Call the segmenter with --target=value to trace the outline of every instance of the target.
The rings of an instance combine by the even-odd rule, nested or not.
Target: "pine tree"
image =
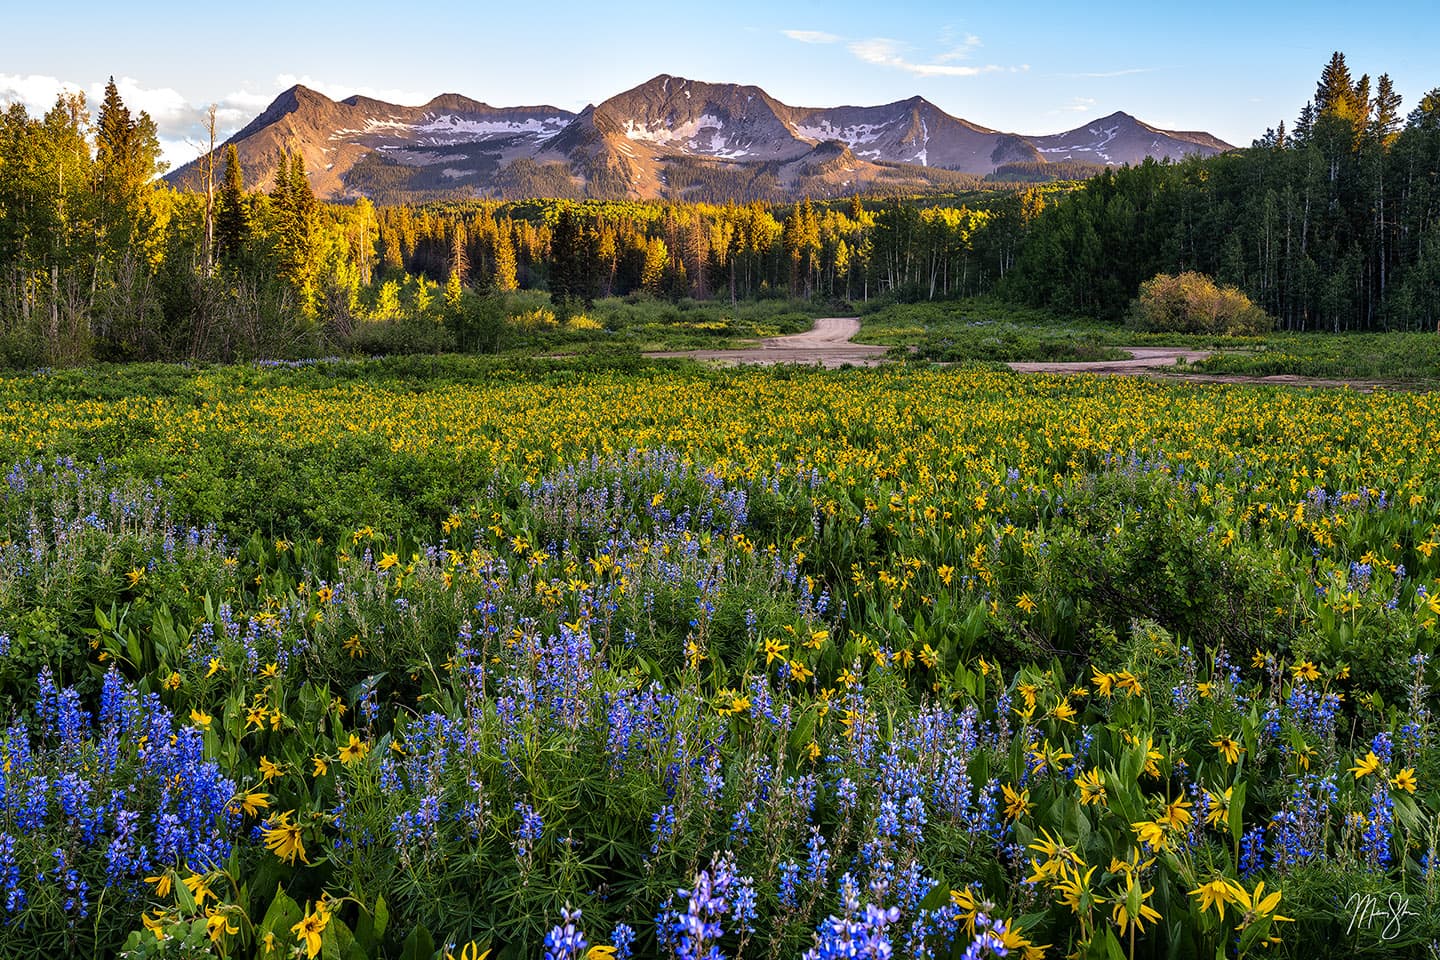
[[[115,257],[128,248],[138,230],[142,199],[159,170],[160,149],[155,124],[144,111],[136,119],[124,104],[112,77],[107,84],[96,124],[96,183],[101,232],[109,255]]]
[[[643,261],[639,278],[641,286],[648,292],[655,293],[660,292],[665,276],[666,269],[670,264],[670,257],[665,241],[657,236],[643,242]]]
[[[506,220],[497,226],[497,233],[494,258],[495,262],[493,284],[496,290],[506,292],[518,289],[517,270],[517,260],[510,222]]]
[[[1313,102],[1307,102],[1302,108],[1293,130],[1293,139],[1298,145],[1303,146],[1309,142],[1313,134],[1316,117],[1316,110]]]
[[[1382,74],[1378,79],[1376,95],[1374,101],[1370,129],[1370,137],[1386,150],[1392,146],[1398,134],[1401,123],[1400,109],[1402,98],[1394,89],[1393,84],[1388,74]]]
[[[461,284],[468,280],[470,268],[467,246],[467,231],[463,222],[457,222],[452,229],[449,259],[449,273],[457,276]]]
[[[290,170],[290,195],[297,220],[307,242],[315,224],[315,220],[318,213],[318,204],[310,185],[303,158],[297,152],[292,158]]]
[[[315,285],[317,269],[314,246],[318,211],[318,205],[310,187],[303,160],[298,154],[293,155],[287,150],[283,150],[275,176],[271,196],[274,207],[276,246],[279,259],[278,273],[301,297],[302,307],[308,312],[314,309],[317,291]]]
[[[387,227],[382,230],[381,243],[382,250],[381,263],[382,271],[392,274],[402,272],[404,268],[400,236],[397,228]]]
[[[1419,102],[1417,106],[1407,117],[1407,128],[1433,132],[1440,128],[1440,86],[1429,91]]]
[[[858,193],[852,194],[849,211],[850,219],[854,221],[858,224],[862,219],[864,211],[863,203]]]
[[[290,182],[289,168],[290,160],[288,149],[282,148],[276,169],[273,173],[270,196],[278,203],[285,202],[284,198],[288,197]]]
[[[1354,117],[1353,125],[1355,126],[1357,140],[1363,136],[1369,121],[1372,108],[1371,89],[1371,82],[1368,74],[1364,74],[1355,84],[1351,100]]]
[[[1336,114],[1349,115],[1353,109],[1354,85],[1343,53],[1336,51],[1321,73],[1313,102],[1316,113],[1320,116]]]
[[[844,299],[849,300],[850,294],[851,247],[842,236],[837,242],[834,255],[834,270],[835,280],[839,287],[836,293]]]
[[[783,224],[781,241],[788,265],[789,292],[792,297],[797,294],[801,261],[804,254],[805,242],[805,228],[799,205],[794,205]]]
[[[1317,122],[1331,119],[1343,122],[1349,126],[1352,147],[1358,144],[1365,136],[1370,119],[1371,106],[1370,79],[1367,73],[1353,83],[1343,54],[1337,51],[1323,70],[1318,84],[1314,101]],[[1332,174],[1334,169],[1332,156]]]
[[[239,259],[248,244],[251,232],[249,202],[243,187],[243,174],[236,146],[232,143],[227,146],[225,157],[225,169],[221,188],[217,199],[216,220],[216,239],[219,255],[222,261],[233,263]]]
[[[459,306],[465,282],[469,274],[469,263],[467,251],[466,231],[463,221],[457,221],[451,232],[451,241],[445,293],[445,302],[452,308]]]
[[[685,240],[685,261],[689,265],[690,295],[697,300],[707,299],[709,295],[706,273],[708,254],[706,233],[702,219],[697,212],[693,219]]]
[[[551,233],[550,250],[550,271],[549,288],[552,299],[557,305],[567,304],[571,299],[584,299],[583,283],[584,263],[583,224],[567,203],[559,210],[554,228]]]

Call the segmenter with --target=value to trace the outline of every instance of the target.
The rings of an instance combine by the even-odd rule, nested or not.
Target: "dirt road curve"
[[[757,346],[728,350],[708,350],[646,353],[652,357],[684,357],[727,364],[775,364],[782,363],[819,364],[832,369],[847,363],[857,366],[872,366],[879,363],[888,348],[881,346],[850,343],[851,338],[860,330],[859,318],[820,318],[812,329],[803,333],[764,339]]]
[[[1143,376],[1195,383],[1266,384],[1314,387],[1347,387],[1362,392],[1370,392],[1377,388],[1407,389],[1406,385],[1359,379],[1345,380],[1317,378],[1289,375],[1252,376],[1247,375],[1184,373],[1175,370],[1176,362],[1182,358],[1189,364],[1199,363],[1213,352],[1173,347],[1120,347],[1131,354],[1131,359],[1087,362],[1016,362],[1008,364],[1014,371],[1025,373],[1081,374]]]
[[[1143,373],[1156,368],[1173,368],[1179,359],[1183,359],[1188,363],[1196,363],[1209,356],[1211,352],[1171,347],[1120,347],[1132,355],[1130,359],[1082,362],[1013,362],[1008,365],[1015,371],[1025,373],[1071,373],[1126,374]]]
[[[860,330],[859,318],[821,318],[811,330],[803,333],[765,339],[755,346],[737,349],[660,352],[646,353],[651,357],[683,357],[726,364],[820,364],[831,369],[847,364],[858,366],[876,366],[884,359],[887,347],[849,342]],[[1257,376],[1180,373],[1174,369],[1180,359],[1192,364],[1205,359],[1212,352],[1174,347],[1123,347],[1131,355],[1130,359],[1080,362],[1015,362],[1008,365],[1018,373],[1084,374],[1158,377],[1188,382],[1270,384],[1321,387],[1347,387],[1366,392],[1377,388],[1406,389],[1404,385],[1362,380],[1332,380],[1289,375]]]

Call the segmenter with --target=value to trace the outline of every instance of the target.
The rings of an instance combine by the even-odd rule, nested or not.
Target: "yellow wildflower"
[[[1168,847],[1169,837],[1166,821],[1139,821],[1130,823],[1140,841],[1148,845],[1155,850],[1163,850]]]
[[[1115,897],[1112,912],[1112,920],[1117,926],[1122,937],[1126,936],[1132,926],[1136,932],[1144,933],[1144,923],[1153,923],[1161,919],[1160,914],[1145,902],[1153,895],[1155,889],[1145,890],[1136,886],[1134,873],[1128,873],[1124,889]]]
[[[1113,674],[1100,672],[1092,667],[1093,674],[1092,681],[1095,685],[1098,694],[1106,698],[1110,698],[1113,693],[1113,688],[1116,678]]]
[[[298,859],[302,863],[310,863],[306,857],[302,840],[300,827],[292,822],[293,810],[271,815],[262,831],[265,846],[284,862],[292,864]]]
[[[1107,804],[1107,796],[1103,776],[1098,769],[1093,768],[1076,777],[1074,782],[1080,789],[1080,801],[1082,805],[1098,804],[1103,806]]]
[[[364,759],[369,750],[369,745],[359,739],[353,732],[349,737],[348,743],[340,749],[339,758],[344,765],[351,765]]]
[[[1233,882],[1221,877],[1217,877],[1188,892],[1193,897],[1199,897],[1202,913],[1214,910],[1223,922],[1226,903],[1239,903],[1243,901],[1237,899],[1236,888]]]
[[[1232,800],[1233,787],[1225,789],[1224,793],[1218,793],[1207,790],[1208,806],[1206,821],[1208,825],[1222,828],[1228,823],[1229,807]]]
[[[165,929],[171,920],[170,916],[157,908],[153,911],[155,915],[153,919],[146,914],[142,914],[142,923],[145,928],[155,935],[157,941],[164,941],[167,937]]]
[[[164,898],[169,896],[172,888],[173,873],[167,871],[159,875],[144,878],[144,882],[148,884],[154,884],[156,888],[155,892],[157,897]]]
[[[330,915],[323,903],[317,904],[313,912],[309,912],[298,922],[292,926],[291,930],[305,949],[308,960],[312,960],[320,953],[324,932],[329,923]]]
[[[218,943],[224,935],[229,935],[233,936],[239,932],[239,926],[230,920],[229,911],[218,908],[212,908],[206,912],[208,933],[210,941]]]
[[[1007,819],[1016,820],[1027,814],[1033,805],[1030,801],[1028,789],[1022,789],[1018,794],[1010,784],[1004,784],[1001,789],[1005,799],[1005,810]]]
[[[1215,747],[1228,763],[1236,763],[1244,749],[1236,740],[1227,736],[1223,736],[1210,741],[1210,745]]]
[[[244,813],[250,816],[257,816],[260,810],[269,809],[269,794],[252,790],[239,795],[240,807]]]
[[[1353,773],[1356,781],[1368,775],[1376,772],[1381,767],[1381,762],[1373,751],[1369,751],[1364,759],[1359,761],[1356,766],[1349,768],[1349,772]]]
[[[1162,819],[1177,831],[1182,831],[1188,826],[1192,819],[1192,815],[1190,811],[1191,804],[1181,796],[1166,804]]]

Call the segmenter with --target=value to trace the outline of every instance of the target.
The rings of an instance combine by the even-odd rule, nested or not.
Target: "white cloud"
[[[1083,113],[1093,111],[1096,101],[1094,98],[1074,97],[1071,103],[1065,106],[1060,107],[1058,112],[1078,112]]]
[[[782,30],[783,35],[800,42],[812,44],[829,44],[837,42],[842,38],[838,36],[827,32],[811,30]]]
[[[122,77],[115,81],[119,95],[132,114],[148,113],[162,132],[170,132],[178,128],[187,128],[198,120],[203,110],[196,105],[191,105],[182,94],[172,88],[145,88],[136,78]],[[105,83],[96,82],[90,85],[87,94],[92,108],[97,109],[104,96]]]
[[[1024,72],[1029,66],[1007,67],[992,64],[980,66],[962,65],[945,62],[967,55],[970,49],[980,44],[978,38],[966,37],[966,43],[928,62],[915,62],[905,57],[910,45],[894,39],[877,37],[853,41],[848,44],[849,51],[857,58],[866,63],[904,71],[920,77],[948,76],[953,77],[967,77],[1000,72]]]
[[[959,59],[968,59],[974,50],[983,45],[980,38],[973,34],[966,34],[961,42],[952,45],[948,51],[936,57],[934,62],[943,63]]]
[[[957,42],[950,28],[941,32],[940,40],[946,49],[926,61],[911,60],[908,55],[912,45],[899,40],[883,37],[850,40],[825,31],[789,29],[780,32],[789,39],[809,44],[831,44],[844,42],[849,52],[858,59],[868,64],[901,70],[920,77],[968,77],[991,73],[1028,71],[1029,66],[971,65],[954,62],[969,59],[983,44],[980,36],[966,32]]]
[[[121,76],[115,82],[122,100],[134,115],[147,112],[155,123],[164,161],[172,166],[191,160],[199,151],[185,142],[187,136],[198,135],[205,108],[192,104],[179,92],[171,88],[147,88],[134,78]],[[104,97],[105,81],[96,81],[85,85],[51,76],[0,74],[0,104],[22,103],[31,115],[40,116],[50,109],[61,92],[82,92],[93,117]]]
[[[41,115],[52,108],[60,91],[81,92],[82,88],[77,84],[65,82],[51,76],[10,74],[0,73],[0,105],[9,105],[17,102],[23,104],[30,114]]]
[[[169,87],[149,88],[133,77],[116,78],[117,91],[132,114],[147,112],[155,123],[164,161],[173,169],[198,157],[208,145],[209,136],[205,126],[206,112],[213,101],[216,107],[216,144],[234,134],[268,106],[281,91],[299,83],[337,100],[355,94],[394,103],[413,104],[428,102],[430,95],[404,90],[346,86],[305,75],[281,74],[275,77],[268,90],[244,89],[228,93],[214,100],[196,101]],[[50,76],[0,73],[0,106],[21,102],[32,115],[39,116],[51,109],[60,91],[84,92],[92,118],[103,100],[105,81],[99,80],[82,84]]]

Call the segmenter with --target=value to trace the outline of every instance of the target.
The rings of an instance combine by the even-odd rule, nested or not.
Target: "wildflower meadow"
[[[1440,771],[1434,661],[1440,606],[1440,402],[1434,394],[1208,385],[951,370],[711,371],[689,366],[423,360],[213,368],[140,367],[47,373],[3,380],[0,438],[0,954],[7,957],[460,958],[803,958],[1427,956],[1440,936]]]

